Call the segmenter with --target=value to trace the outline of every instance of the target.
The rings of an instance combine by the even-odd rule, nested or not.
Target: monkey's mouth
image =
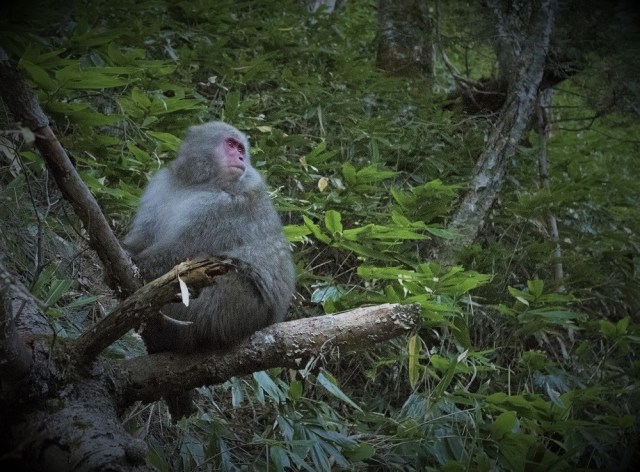
[[[229,169],[235,170],[241,173],[243,173],[245,170],[245,166],[241,165],[232,165],[228,167],[231,168]]]

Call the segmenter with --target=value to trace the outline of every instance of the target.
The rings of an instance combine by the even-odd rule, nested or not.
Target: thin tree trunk
[[[553,89],[541,90],[538,95],[537,108],[537,131],[539,138],[539,152],[538,159],[540,180],[542,188],[550,190],[548,154],[548,140],[550,132],[551,122],[551,108],[553,93]],[[555,261],[554,268],[554,279],[559,285],[559,290],[562,290],[563,270],[563,266],[561,261],[562,251],[559,242],[559,232],[556,218],[552,212],[548,212],[546,216],[549,231],[551,238],[555,243],[554,256]]]
[[[539,85],[541,81],[557,4],[555,0],[544,0],[537,2],[489,0],[497,20],[498,54],[501,67],[510,67],[507,75],[510,79],[506,101],[488,137],[486,146],[474,169],[469,189],[451,220],[448,228],[458,233],[458,237],[446,245],[439,256],[446,260],[453,260],[457,251],[473,243],[486,221],[503,185],[509,161],[514,155],[518,143],[533,111]]]
[[[432,57],[432,29],[426,0],[378,0],[378,18],[379,26],[377,60],[377,66],[391,75],[403,77],[430,78],[433,70]]]

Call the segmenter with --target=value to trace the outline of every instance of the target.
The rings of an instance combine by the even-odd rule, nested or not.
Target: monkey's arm
[[[138,256],[144,249],[153,245],[157,234],[160,230],[159,225],[162,220],[163,206],[163,202],[169,202],[171,196],[174,192],[174,186],[172,177],[170,173],[167,169],[161,169],[149,183],[139,203],[139,209],[128,233],[123,239],[122,244],[131,256]]]

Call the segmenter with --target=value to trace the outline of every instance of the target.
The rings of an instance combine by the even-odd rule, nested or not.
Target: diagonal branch
[[[49,126],[49,121],[39,105],[37,100],[22,76],[11,62],[6,52],[0,46],[0,96],[11,112],[16,120],[29,127],[36,137],[35,145],[43,157],[65,199],[70,202],[76,214],[81,220],[89,236],[89,245],[95,250],[103,264],[112,288],[121,290],[126,295],[133,293],[142,283],[135,278],[130,259],[119,243],[95,199],[80,177],[64,149]]]

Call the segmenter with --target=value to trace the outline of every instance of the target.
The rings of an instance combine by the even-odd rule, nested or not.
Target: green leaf
[[[151,105],[151,101],[144,92],[136,87],[132,89],[131,96],[132,101],[138,106],[142,108],[149,108]]]
[[[439,228],[432,226],[426,226],[425,229],[430,233],[440,238],[448,240],[452,240],[458,238],[458,233],[454,231],[446,229]]]
[[[170,98],[162,96],[156,96],[151,103],[149,113],[156,116],[160,116],[181,111],[189,111],[196,112],[202,108],[202,102],[198,100],[179,98]]]
[[[445,361],[448,365],[444,376],[436,386],[433,392],[434,398],[438,398],[442,396],[450,384],[456,372],[457,366],[462,355],[455,359],[446,360],[440,356],[436,355],[432,355],[430,361],[432,364],[437,365],[439,359]]]
[[[151,160],[151,156],[145,151],[141,149],[137,146],[131,141],[127,141],[127,148],[132,155],[141,163],[147,163]]]
[[[344,452],[345,457],[352,463],[363,461],[372,458],[375,454],[376,451],[374,447],[367,443],[359,443],[359,444],[349,449],[346,449]]]
[[[620,336],[627,334],[630,319],[629,317],[625,317],[618,321],[616,325],[616,334]]]
[[[269,449],[269,455],[272,463],[277,471],[283,471],[291,466],[287,451],[279,446],[271,446]]]
[[[294,401],[300,400],[302,397],[303,389],[303,385],[301,381],[297,380],[294,380],[290,382],[289,387],[289,394],[290,398]]]
[[[311,303],[323,303],[329,300],[336,301],[342,298],[346,293],[344,289],[338,286],[326,285],[321,285],[315,289],[311,295]]]
[[[47,307],[51,307],[57,303],[63,295],[65,295],[70,288],[72,284],[72,280],[68,279],[54,279],[51,284],[48,292],[46,296],[43,301]]]
[[[41,67],[26,60],[22,59],[19,63],[19,67],[27,72],[27,73],[31,78],[38,86],[44,90],[51,92],[55,90],[58,86],[56,81],[49,76],[48,72]]]
[[[327,141],[323,140],[317,144],[307,155],[302,158],[302,163],[313,166],[317,166],[327,160],[334,156],[338,152],[334,151],[326,151],[326,142]]]
[[[616,325],[613,323],[607,320],[599,320],[599,326],[600,330],[605,337],[610,338],[615,338],[616,334]]]
[[[107,115],[88,109],[76,112],[70,113],[69,112],[68,117],[72,118],[74,122],[84,126],[105,126],[114,124],[124,119],[122,115],[115,114]]]
[[[86,90],[93,89],[98,90],[123,86],[128,84],[129,80],[106,73],[109,68],[94,68],[82,70],[78,63],[74,63],[55,72],[55,77],[59,82],[61,87],[67,89]]]
[[[333,236],[337,235],[341,235],[343,231],[343,227],[341,223],[341,216],[339,212],[332,210],[328,210],[325,215],[325,226],[330,232]]]
[[[224,108],[224,112],[225,120],[233,122],[237,118],[240,104],[240,93],[237,91],[232,91],[226,95],[226,98]]]
[[[307,226],[299,225],[286,225],[282,228],[286,238],[289,242],[300,242],[304,240],[307,235],[311,234],[311,230]]]
[[[31,291],[36,298],[43,299],[45,296],[45,287],[53,281],[58,268],[58,264],[53,263],[46,266],[40,273],[37,280],[33,285]]]
[[[54,112],[63,114],[68,115],[72,115],[79,112],[86,110],[91,110],[89,103],[71,103],[54,100],[50,100],[46,105],[47,110]]]
[[[507,433],[515,432],[516,426],[518,422],[516,413],[513,411],[508,411],[500,414],[491,425],[490,429],[491,435],[494,440],[499,441],[505,437]]]
[[[528,460],[528,450],[534,445],[536,441],[535,437],[525,434],[517,433],[509,433],[499,443],[499,451],[506,461],[508,463],[509,469],[515,472],[525,472]]]
[[[529,291],[534,297],[536,299],[542,296],[543,293],[544,283],[542,280],[536,279],[537,280],[533,280],[527,281],[527,284]]]
[[[460,315],[458,315],[453,317],[453,323],[455,327],[454,334],[455,338],[460,344],[463,348],[467,349],[471,349],[472,345],[469,327],[465,319]]]
[[[181,141],[178,137],[173,134],[165,132],[148,131],[147,134],[152,138],[166,145],[167,148],[173,151],[177,151],[178,148]]]
[[[64,304],[64,308],[76,308],[87,305],[95,303],[100,297],[98,296],[82,296],[77,298],[73,301],[65,305]]]
[[[270,397],[276,402],[279,403],[286,400],[286,397],[267,372],[263,371],[253,372],[253,377],[256,382],[261,389]]]
[[[354,402],[337,386],[337,382],[333,376],[324,370],[322,370],[317,377],[318,382],[330,393],[337,398],[353,407],[355,409],[361,412],[361,408]]]
[[[344,179],[347,184],[356,184],[356,170],[354,166],[348,163],[345,163],[342,168],[342,172],[343,176]]]
[[[326,244],[331,244],[331,238],[324,234],[320,228],[307,217],[303,215],[303,220],[306,226],[317,240]]]
[[[526,294],[526,293],[512,287],[508,287],[508,290],[510,294],[520,302],[527,306],[529,306],[529,300],[527,299],[533,298],[528,294]]]

